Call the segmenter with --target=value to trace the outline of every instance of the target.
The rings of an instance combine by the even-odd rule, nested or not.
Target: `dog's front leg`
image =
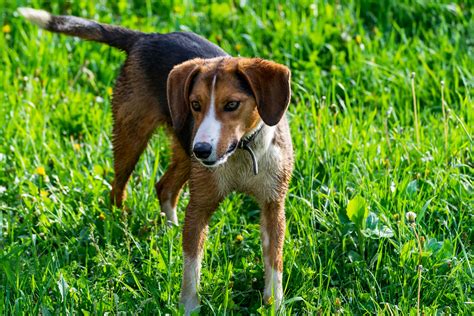
[[[283,264],[283,248],[285,233],[285,222],[284,199],[280,201],[273,201],[264,203],[261,215],[261,232],[262,244],[265,267],[265,277],[264,300],[267,303],[271,303],[273,297],[273,301],[276,310],[278,310],[283,298],[282,278]]]
[[[191,175],[190,184],[190,193],[191,191],[190,201],[186,211],[183,232],[183,242],[184,268],[181,292],[181,302],[184,306],[186,315],[190,314],[192,310],[196,309],[199,305],[198,294],[197,294],[199,286],[201,265],[204,244],[207,232],[208,223],[211,216],[218,206],[220,200],[217,196],[212,194],[213,191],[209,183],[209,176],[201,178],[198,182],[195,175]]]

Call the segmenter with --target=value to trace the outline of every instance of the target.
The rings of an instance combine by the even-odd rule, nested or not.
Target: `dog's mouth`
[[[206,166],[212,166],[216,164],[216,161],[205,161],[197,159],[200,161],[200,162]]]
[[[229,146],[227,150],[222,156],[217,159],[212,161],[197,159],[200,163],[207,167],[213,168],[218,166],[221,165],[226,162],[229,157],[235,152],[238,146],[238,141],[233,141]]]
[[[224,155],[224,156],[227,155],[231,155],[237,148],[238,143],[239,142],[236,141],[232,142],[228,149]]]

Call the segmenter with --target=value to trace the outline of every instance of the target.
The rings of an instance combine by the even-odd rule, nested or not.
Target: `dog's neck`
[[[268,126],[261,121],[258,126],[254,129],[245,135],[241,140],[239,144],[239,148],[244,150],[248,152],[252,160],[253,171],[254,175],[257,175],[259,171],[258,168],[258,161],[262,155],[267,149],[273,137],[274,127]]]
[[[249,146],[255,139],[262,130],[264,128],[265,124],[262,122],[260,122],[254,129],[244,135],[240,141],[238,146],[240,147],[238,148],[243,148]]]

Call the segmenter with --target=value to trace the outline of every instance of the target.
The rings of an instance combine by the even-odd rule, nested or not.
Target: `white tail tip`
[[[51,19],[51,14],[46,11],[42,10],[37,10],[35,9],[21,7],[17,9],[19,13],[23,16],[28,20],[42,28],[48,27],[47,26]]]

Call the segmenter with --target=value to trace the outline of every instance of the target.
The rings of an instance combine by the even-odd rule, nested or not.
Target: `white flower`
[[[416,216],[416,213],[412,212],[408,212],[407,214],[406,212],[406,220],[411,223],[415,222],[417,214]]]

